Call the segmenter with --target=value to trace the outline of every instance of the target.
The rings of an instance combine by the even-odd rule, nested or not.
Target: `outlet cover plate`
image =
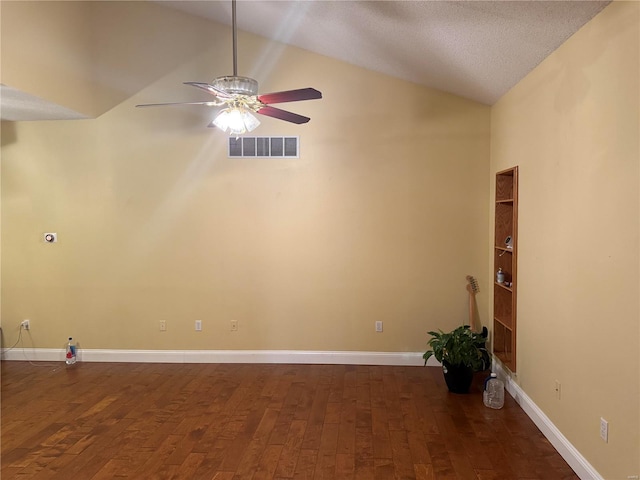
[[[600,420],[600,436],[607,444],[608,442],[608,423],[605,419],[601,417]]]

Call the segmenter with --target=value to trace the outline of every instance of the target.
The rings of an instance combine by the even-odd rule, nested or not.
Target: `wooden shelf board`
[[[510,320],[508,324],[507,321],[499,318],[498,317],[494,317],[494,320],[497,322],[507,330],[508,330],[511,332],[513,331],[512,327],[510,325]]]

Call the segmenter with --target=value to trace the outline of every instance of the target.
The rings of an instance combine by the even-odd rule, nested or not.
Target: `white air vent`
[[[299,158],[299,137],[229,137],[229,141],[228,158]]]

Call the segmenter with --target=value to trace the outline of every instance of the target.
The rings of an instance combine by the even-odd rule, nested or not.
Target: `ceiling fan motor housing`
[[[237,94],[251,96],[257,95],[258,91],[258,82],[255,80],[247,77],[237,76],[223,76],[217,78],[212,81],[211,85],[218,89],[231,94]]]

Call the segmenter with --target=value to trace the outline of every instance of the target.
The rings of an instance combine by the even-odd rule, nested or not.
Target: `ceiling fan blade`
[[[322,92],[310,87],[301,89],[264,94],[257,97],[261,102],[265,104],[280,103],[298,101],[316,99],[322,99]]]
[[[184,84],[193,86],[206,91],[212,94],[225,99],[232,98],[232,96],[226,92],[215,87],[207,83],[201,82],[184,82]]]
[[[215,106],[219,106],[219,103],[214,101],[204,101],[202,102],[178,102],[164,103],[144,104],[140,104],[135,107],[148,107],[165,106],[188,105],[196,105]]]
[[[293,123],[298,124],[303,124],[309,122],[310,118],[303,116],[290,112],[273,107],[269,106],[264,106],[257,110],[257,113]]]

